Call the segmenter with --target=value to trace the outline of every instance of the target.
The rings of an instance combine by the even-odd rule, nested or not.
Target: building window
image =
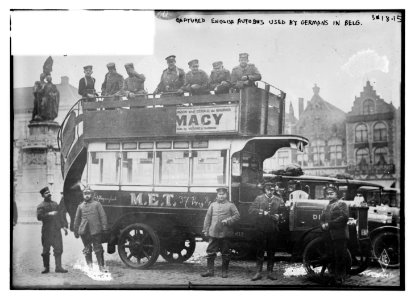
[[[362,166],[367,166],[369,163],[370,159],[369,154],[369,150],[366,148],[361,148],[363,149],[358,149],[356,152],[356,159],[357,165]]]
[[[355,142],[358,143],[367,142],[368,138],[368,133],[367,126],[364,124],[360,124],[356,127],[355,132]]]
[[[330,162],[330,166],[340,166],[342,163],[342,158],[343,146],[342,140],[338,138],[334,138],[334,139],[329,140],[328,145],[329,143],[329,152]]]
[[[288,151],[284,150],[286,151],[278,151],[278,156],[277,154],[278,160],[278,164],[280,167],[285,166],[289,164],[289,155]]]
[[[364,101],[363,106],[363,113],[364,115],[373,114],[375,110],[375,105],[373,100],[369,99],[368,99]]]
[[[383,166],[383,165],[387,164],[386,158],[388,154],[388,149],[385,147],[381,147],[383,148],[376,148],[374,152],[374,161],[375,165],[379,166]]]
[[[321,140],[317,140],[312,144],[311,151],[312,149],[313,161],[314,166],[322,166],[324,165],[325,157],[325,141]]]
[[[298,150],[297,159],[297,163],[301,166],[307,167],[308,165],[308,159],[309,147],[307,146],[305,147],[304,148],[304,152],[299,152]]]
[[[381,122],[374,124],[374,130],[373,135],[374,141],[378,142],[379,141],[387,141],[387,129],[385,124]]]

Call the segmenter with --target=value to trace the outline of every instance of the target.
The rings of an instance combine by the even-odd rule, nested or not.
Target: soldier
[[[113,62],[107,64],[108,73],[105,76],[105,78],[101,88],[102,92],[101,95],[104,96],[108,96],[119,95],[122,90],[124,82],[124,78],[121,74],[117,73],[115,63],[111,63]]]
[[[246,86],[253,86],[255,82],[261,80],[261,75],[257,69],[254,64],[248,64],[249,60],[248,59],[249,54],[245,53],[241,53],[239,56],[239,60],[240,64],[233,69],[231,75],[231,82],[234,87],[238,91]]]
[[[84,77],[80,79],[78,87],[78,94],[82,96],[87,102],[91,102],[95,101],[95,97],[97,96],[95,88],[95,80],[96,79],[91,76],[93,72],[92,69],[93,67],[90,65],[88,65],[83,67],[85,76]]]
[[[140,74],[135,71],[133,63],[128,63],[124,65],[128,75],[128,76],[124,81],[123,90],[124,94],[130,99],[135,97],[136,96],[143,95],[147,93],[144,89],[144,83],[146,79],[144,75]]]
[[[188,66],[192,70],[186,73],[184,86],[181,89],[188,92],[192,95],[203,95],[210,94],[208,86],[209,86],[209,79],[207,74],[203,70],[199,70],[199,61],[196,59],[189,61]]]
[[[93,200],[93,191],[87,186],[83,191],[83,195],[84,201],[78,206],[75,217],[74,226],[74,233],[76,238],[81,237],[84,247],[83,251],[88,267],[92,269],[92,248],[95,253],[100,271],[105,271],[104,262],[104,257],[103,248],[101,244],[102,233],[107,230],[107,217],[100,202]]]
[[[338,199],[338,190],[334,185],[330,184],[325,190],[325,196],[330,201],[321,216],[321,226],[324,232],[324,237],[327,245],[333,257],[334,273],[333,283],[336,285],[341,285],[345,279],[346,273],[347,246],[347,242],[349,235],[347,223],[348,221],[348,207],[346,203]]]
[[[217,189],[217,194],[216,201],[210,204],[204,221],[203,234],[210,239],[206,252],[207,252],[207,272],[200,275],[203,277],[214,277],[214,262],[216,257],[216,253],[220,250],[222,255],[222,278],[228,278],[228,269],[230,260],[229,237],[233,236],[233,230],[230,226],[240,219],[239,213],[235,205],[227,200],[228,192],[227,188],[221,187]]]
[[[279,196],[274,195],[275,187],[273,183],[268,182],[264,184],[264,194],[257,196],[253,203],[251,205],[248,211],[255,221],[255,225],[257,232],[256,236],[257,250],[257,268],[256,273],[252,279],[253,282],[262,278],[262,271],[265,251],[266,251],[268,260],[267,265],[267,279],[275,280],[278,278],[273,274],[274,260],[275,252],[276,252],[278,233],[279,232],[278,223],[284,204],[283,200]]]
[[[210,89],[214,91],[216,95],[217,94],[224,94],[229,93],[229,90],[231,85],[230,81],[231,79],[229,70],[228,70],[223,67],[223,63],[222,61],[219,61],[212,63],[213,69],[211,73],[209,81]]]
[[[181,68],[176,67],[176,55],[171,55],[165,58],[168,64],[168,68],[164,70],[161,76],[160,82],[153,94],[164,93],[172,93],[170,94],[165,94],[161,96],[167,97],[178,95],[182,95],[184,91],[180,89],[184,85],[185,73]]]
[[[40,193],[45,200],[37,206],[37,219],[43,223],[42,228],[42,233],[41,238],[43,250],[42,253],[44,268],[41,274],[49,273],[50,259],[50,247],[53,247],[55,259],[55,272],[60,273],[67,273],[68,271],[62,268],[61,258],[63,251],[63,247],[61,229],[63,228],[66,236],[68,233],[67,229],[68,225],[57,203],[51,199],[51,194],[49,188],[47,187],[40,190]]]

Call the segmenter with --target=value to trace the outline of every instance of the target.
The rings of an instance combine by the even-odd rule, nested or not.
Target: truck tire
[[[193,254],[196,246],[196,242],[194,237],[186,237],[182,238],[178,237],[176,240],[166,244],[161,247],[160,253],[163,258],[168,262],[173,263],[182,263],[190,258]]]
[[[152,266],[156,261],[160,252],[160,244],[159,239],[155,231],[148,225],[140,223],[135,223],[128,226],[121,231],[118,241],[118,252],[121,259],[127,266],[137,269],[146,269]]]
[[[400,268],[400,253],[399,249],[400,235],[398,232],[390,231],[385,231],[377,234],[372,240],[373,253],[375,258],[379,263],[382,267],[393,268]]]

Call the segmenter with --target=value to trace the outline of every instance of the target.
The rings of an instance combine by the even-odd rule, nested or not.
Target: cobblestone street
[[[229,278],[225,279],[220,277],[220,256],[216,262],[216,276],[212,278],[201,278],[199,274],[205,270],[206,262],[204,256],[207,243],[197,243],[196,250],[192,258],[183,264],[173,264],[165,262],[163,258],[159,258],[155,265],[149,270],[137,270],[126,267],[119,257],[117,253],[111,254],[105,253],[106,263],[110,273],[104,274],[94,271],[87,274],[82,253],[82,243],[80,239],[75,239],[72,232],[67,236],[63,236],[64,245],[63,262],[64,267],[70,271],[66,274],[54,273],[54,260],[51,254],[51,273],[43,275],[39,273],[42,269],[40,230],[42,229],[40,223],[18,223],[13,232],[13,287],[18,288],[51,288],[55,289],[68,288],[167,288],[204,288],[214,285],[213,288],[221,288],[224,284],[224,288],[252,288],[264,286],[268,288],[293,288],[306,286],[310,288],[322,288],[322,286],[308,279],[301,264],[281,261],[276,265],[278,280],[272,281],[265,279],[255,282],[250,280],[254,273],[256,263],[252,261],[231,261]],[[381,268],[371,267],[361,274],[347,279],[345,283],[345,288],[367,288],[400,287],[400,270],[382,270]]]

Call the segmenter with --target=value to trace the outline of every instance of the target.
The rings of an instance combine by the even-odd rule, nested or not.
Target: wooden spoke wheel
[[[372,244],[374,255],[377,260],[382,267],[395,268],[400,268],[400,254],[399,247],[400,237],[399,233],[388,231],[380,233],[373,238]]]
[[[182,263],[190,258],[193,254],[196,246],[196,242],[194,237],[176,237],[170,239],[166,244],[162,246],[160,253],[163,258],[168,262],[175,263]]]
[[[127,266],[138,269],[145,269],[151,267],[156,261],[159,255],[160,249],[160,244],[158,236],[150,226],[140,223],[136,223],[128,226],[121,231],[118,241],[118,252],[121,259]]]

